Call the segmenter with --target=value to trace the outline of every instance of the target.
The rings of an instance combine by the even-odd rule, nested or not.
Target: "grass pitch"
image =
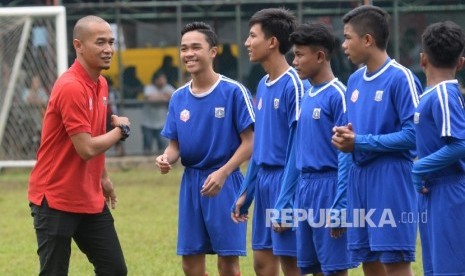
[[[172,276],[183,275],[180,257],[176,255],[177,224],[178,194],[182,168],[177,166],[169,175],[162,175],[150,165],[141,167],[129,168],[113,168],[109,169],[110,176],[115,186],[119,201],[117,207],[113,212],[116,226],[126,259],[129,275],[142,276],[151,276],[155,275]],[[0,275],[37,275],[39,266],[38,257],[36,253],[37,245],[27,199],[27,186],[30,170],[13,170],[9,169],[0,173],[0,209],[2,214],[0,218]],[[73,244],[69,275],[93,275],[93,268],[77,247]],[[240,258],[242,275],[246,276],[254,275],[249,235],[248,243],[248,256]],[[216,262],[216,256],[207,256],[207,270],[211,276],[217,275]],[[416,275],[422,275],[420,250],[417,250],[417,262],[412,265]],[[350,275],[363,275],[360,268],[350,271]]]

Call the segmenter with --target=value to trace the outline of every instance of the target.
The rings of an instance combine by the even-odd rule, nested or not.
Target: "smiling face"
[[[90,70],[99,72],[105,69],[109,69],[114,50],[114,44],[115,40],[110,25],[106,22],[89,22],[81,31],[78,37],[74,39],[74,45],[79,59],[83,66]]]
[[[344,24],[344,35],[345,39],[342,45],[344,52],[348,57],[355,65],[359,65],[365,63],[366,59],[366,41],[365,36],[360,36],[355,30],[351,24]]]
[[[260,62],[266,59],[270,51],[269,45],[270,47],[271,38],[266,38],[260,24],[255,24],[250,27],[249,35],[244,44],[248,51],[249,57],[250,62]]]
[[[191,31],[184,34],[181,39],[180,53],[180,57],[182,61],[185,65],[187,71],[192,74],[197,74],[206,70],[212,67],[213,60],[217,53],[217,47],[210,47],[209,43],[208,43],[204,34],[200,32],[196,31]]]

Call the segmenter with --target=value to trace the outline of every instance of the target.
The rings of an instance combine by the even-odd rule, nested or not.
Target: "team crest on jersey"
[[[374,100],[378,102],[382,101],[383,93],[383,91],[381,90],[377,90],[375,96]]]
[[[260,98],[257,106],[258,110],[261,110],[262,106],[262,98]]]
[[[314,108],[312,118],[315,119],[320,119],[321,108]]]
[[[353,103],[354,101],[354,103],[358,100],[359,92],[358,90],[354,90],[351,95],[351,98],[350,98]]]
[[[180,116],[180,120],[184,122],[187,122],[189,120],[190,116],[190,111],[186,109],[185,108],[182,112],[181,110]]]
[[[277,98],[275,98],[273,104],[274,109],[278,109],[279,107],[279,99]]]
[[[418,124],[420,120],[420,114],[419,112],[415,112],[414,115],[414,124]]]
[[[103,97],[103,104],[105,107],[108,103],[107,97]]]
[[[218,118],[224,118],[225,116],[225,108],[223,107],[215,107],[215,117]]]
[[[93,108],[93,101],[91,97],[89,99],[89,110],[91,110],[92,112]]]

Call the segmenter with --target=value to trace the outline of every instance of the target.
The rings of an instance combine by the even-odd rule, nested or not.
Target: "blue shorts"
[[[252,233],[252,250],[265,250],[272,249],[275,256],[287,256],[296,257],[296,236],[295,231],[288,230],[281,233],[274,232],[269,222],[267,224],[267,209],[273,209],[280,192],[282,176],[284,171],[282,167],[261,167],[258,173],[255,194],[255,200]]]
[[[415,254],[417,227],[417,221],[409,218],[418,216],[417,195],[411,180],[412,161],[390,156],[382,156],[363,166],[352,165],[349,175],[349,182],[347,192],[348,207],[347,211],[348,233],[348,248],[352,251],[351,259],[355,262],[380,261],[386,263],[393,263],[403,261],[410,262],[415,260]]]
[[[234,201],[237,193],[239,192],[243,177],[240,171],[235,171],[227,178],[221,191],[214,197],[202,196],[200,192],[205,181],[209,174],[213,172],[212,170],[198,170],[190,168],[186,168],[183,175],[180,189],[179,202],[178,238],[177,251],[177,255],[217,254],[221,256],[246,256],[246,239],[247,223],[242,223],[236,224],[230,219],[231,212],[230,208]]]
[[[435,179],[428,180],[426,185],[430,193],[422,196],[421,206],[426,212],[426,219],[422,219],[420,225],[420,234],[423,252],[423,264],[425,275],[465,275],[465,233],[463,229],[465,222],[465,175],[452,175]]]
[[[326,216],[332,205],[337,192],[337,171],[322,173],[303,173],[297,188],[294,208],[306,215],[306,221],[300,220],[296,229],[297,237],[297,264],[303,274],[316,273],[322,271],[326,275],[330,275],[342,270],[345,270],[356,267],[359,263],[351,263],[349,253],[347,249],[347,235],[344,233],[342,237],[335,239],[330,236],[330,228],[326,227]]]

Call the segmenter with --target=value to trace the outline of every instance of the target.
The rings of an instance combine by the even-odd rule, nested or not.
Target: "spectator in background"
[[[126,68],[125,69],[123,73],[123,97],[126,99],[137,99],[139,95],[143,95],[142,94],[144,87],[143,83],[138,79],[136,72],[136,67],[134,66],[130,66]]]
[[[39,76],[35,74],[31,79],[29,87],[24,90],[22,96],[23,101],[28,104],[45,106],[47,104],[48,100],[48,96],[46,91],[42,84],[42,82]]]
[[[42,84],[40,76],[35,75],[30,79],[30,84],[28,88],[23,89],[21,97],[22,98],[22,102],[26,104],[27,112],[28,113],[20,112],[19,117],[23,118],[22,123],[23,127],[27,127],[33,133],[33,137],[28,137],[28,139],[32,140],[35,145],[36,152],[40,143],[41,132],[42,128],[42,122],[45,114],[45,110],[48,102],[48,95],[45,89]],[[16,113],[19,111],[17,110],[11,110],[11,112]]]
[[[174,87],[178,87],[178,69],[177,67],[173,65],[173,57],[168,55],[163,56],[163,60],[162,64],[155,74],[159,72],[164,72],[167,78],[167,82],[173,86]]]
[[[164,125],[168,111],[167,106],[172,94],[176,90],[173,86],[167,82],[167,76],[163,71],[159,71],[153,75],[151,84],[144,87],[144,97],[145,101],[142,111],[142,121],[143,147],[144,155],[152,155],[152,149],[153,139],[155,138],[157,145],[157,149],[159,152],[165,149],[167,145],[167,139],[161,136],[161,131]]]

